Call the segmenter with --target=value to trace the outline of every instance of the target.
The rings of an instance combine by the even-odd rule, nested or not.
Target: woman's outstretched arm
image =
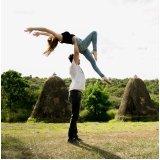
[[[23,31],[31,33],[34,29],[35,30],[48,33],[51,34],[60,41],[62,41],[62,35],[55,32],[49,29],[41,27],[33,27],[31,28],[32,27],[28,28],[25,30]]]
[[[53,35],[45,32],[35,32],[34,31],[33,36],[39,37],[37,36],[44,35],[49,37],[49,39],[53,39],[55,37]]]
[[[41,35],[49,36],[52,35],[46,32],[35,32],[34,31],[33,36],[36,36],[37,37]]]

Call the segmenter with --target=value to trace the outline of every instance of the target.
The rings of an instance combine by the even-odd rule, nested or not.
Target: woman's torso
[[[66,32],[64,32],[60,35],[62,35],[62,39],[61,43],[72,44],[74,44],[76,41],[77,36],[73,35],[75,34],[70,34],[67,30]]]

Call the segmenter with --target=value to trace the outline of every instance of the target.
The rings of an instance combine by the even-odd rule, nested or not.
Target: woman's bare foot
[[[93,54],[96,61],[97,61],[97,51],[92,50],[94,51],[90,52]]]
[[[111,85],[111,83],[106,77],[105,75],[103,78],[102,76],[102,81],[104,81]]]

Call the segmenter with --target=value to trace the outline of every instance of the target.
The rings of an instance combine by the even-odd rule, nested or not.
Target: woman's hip
[[[83,52],[88,48],[86,46],[80,38],[76,38],[77,43],[79,50],[79,52],[83,54]]]

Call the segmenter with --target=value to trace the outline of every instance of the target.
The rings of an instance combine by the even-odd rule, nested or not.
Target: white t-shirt
[[[75,63],[74,58],[72,62],[72,63],[69,69],[69,72],[71,76],[72,81],[70,87],[69,91],[76,89],[79,90],[84,90],[85,88],[85,76],[82,69],[81,70],[80,66]]]

